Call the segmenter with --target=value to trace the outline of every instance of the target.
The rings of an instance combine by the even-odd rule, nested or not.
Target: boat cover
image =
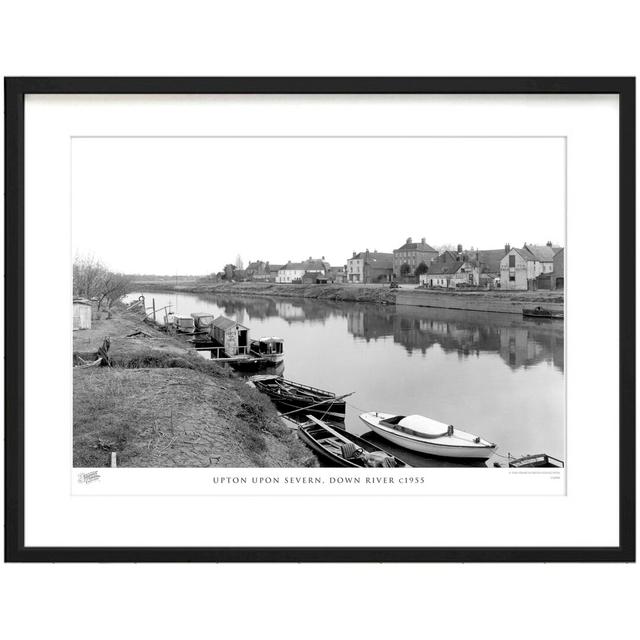
[[[398,425],[422,434],[429,437],[435,437],[447,435],[449,429],[449,425],[420,415],[409,415],[399,421]]]

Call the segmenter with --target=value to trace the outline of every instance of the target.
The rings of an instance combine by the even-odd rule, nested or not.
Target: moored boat
[[[335,466],[369,468],[375,467],[390,468],[398,468],[411,466],[395,456],[367,441],[344,430],[329,424],[308,414],[309,421],[299,426],[298,434],[301,439],[320,456]]]
[[[273,364],[281,363],[284,359],[284,341],[282,338],[274,337],[261,337],[256,340],[251,340],[250,345],[250,353],[255,356],[262,358]]]
[[[317,416],[333,420],[344,420],[346,408],[345,396],[336,397],[335,393],[287,380],[279,376],[264,375],[251,378],[253,383],[258,390],[268,395],[281,411],[293,417],[301,417],[308,413]]]
[[[540,454],[527,455],[516,459],[510,459],[508,463],[508,467],[513,468],[563,468],[565,463],[561,460],[547,454],[542,453]]]
[[[195,313],[191,313],[191,316],[194,320],[195,325],[195,329],[199,332],[209,332],[211,325],[214,321],[214,317],[212,314],[203,312],[197,312]]]
[[[410,415],[406,416],[377,412],[367,412],[360,415],[361,420],[376,433],[395,444],[414,451],[434,456],[453,458],[470,458],[482,460],[488,459],[495,451],[496,445],[476,435],[463,431],[441,422],[419,415]]]
[[[534,308],[523,308],[522,313],[523,317],[543,318],[554,319],[563,319],[565,314],[561,311],[555,311],[541,307],[542,306],[538,306]]]
[[[193,317],[185,315],[175,314],[174,317],[173,324],[177,332],[184,333],[189,333],[193,334],[195,331],[195,322]]]

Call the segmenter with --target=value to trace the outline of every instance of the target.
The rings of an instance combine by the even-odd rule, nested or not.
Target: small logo
[[[100,475],[99,475],[98,471],[87,472],[78,474],[78,482],[82,484],[88,484],[96,481],[100,479]]]

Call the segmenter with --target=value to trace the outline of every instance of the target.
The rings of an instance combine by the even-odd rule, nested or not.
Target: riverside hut
[[[220,316],[211,323],[211,337],[224,348],[226,356],[230,357],[247,354],[249,349],[249,332],[248,328],[224,316]]]
[[[89,300],[82,298],[74,298],[73,303],[73,330],[91,329],[92,311],[91,303]]]

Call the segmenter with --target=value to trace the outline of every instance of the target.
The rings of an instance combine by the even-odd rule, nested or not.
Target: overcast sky
[[[424,236],[430,245],[461,244],[466,248],[499,249],[506,243],[520,247],[524,242],[542,244],[549,240],[564,246],[565,186],[564,139],[549,138],[75,138],[72,149],[72,216],[74,253],[93,254],[114,270],[130,273],[197,274],[216,272],[240,255],[245,263],[259,259],[280,263],[324,256],[334,265],[344,264],[353,252],[367,249],[391,252],[411,236],[415,241]]]

